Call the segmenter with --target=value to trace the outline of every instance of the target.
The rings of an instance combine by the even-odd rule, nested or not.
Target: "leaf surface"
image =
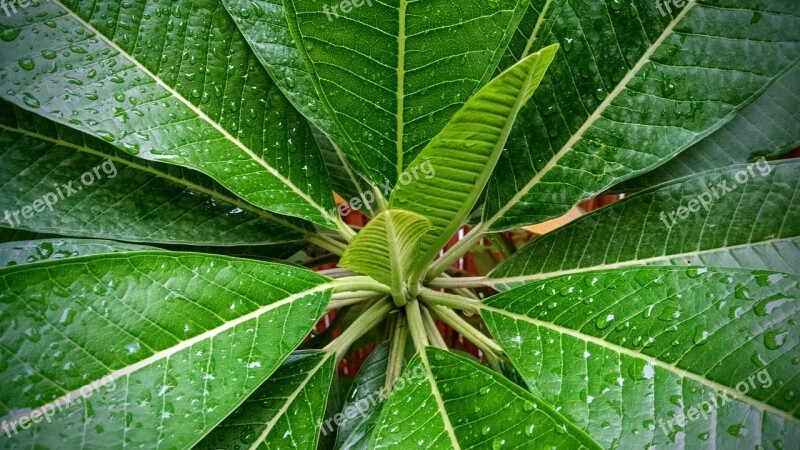
[[[8,444],[19,447],[78,448],[153,446],[168,448],[188,448],[210,431],[262,384],[309,332],[324,311],[332,291],[325,277],[291,267],[222,257],[162,252],[140,252],[82,257],[0,269],[0,323],[7,332],[0,337],[0,352],[3,368],[0,380],[7,388],[0,393],[0,414],[11,428],[20,425]],[[22,428],[35,411],[50,413],[50,420]]]
[[[313,228],[308,222],[267,212],[242,200],[206,176],[188,169],[133,157],[100,140],[2,102],[0,106],[0,163],[5,169],[0,175],[0,185],[6,186],[6,194],[0,198],[0,213],[18,212],[16,216],[0,217],[1,226],[18,228],[47,233],[152,243],[189,244],[208,246],[260,245],[298,241]]]
[[[752,176],[744,164],[706,172],[648,189],[605,208],[594,212],[536,240],[497,267],[490,275],[497,287],[503,291],[522,282],[567,274],[637,265],[709,265],[763,269],[796,273],[800,267],[800,186],[800,161],[791,160],[753,166]],[[707,210],[700,201],[706,201]]]
[[[787,448],[799,441],[800,429],[797,368],[800,352],[796,330],[800,312],[800,277],[774,272],[711,268],[638,267],[564,276],[527,285],[489,299],[480,312],[490,330],[524,378],[531,392],[548,402],[606,448]]]
[[[14,39],[0,41],[4,59],[0,69],[0,88],[3,98],[43,116],[105,140],[138,157],[187,167],[207,174],[250,203],[278,213],[300,217],[331,227],[333,202],[326,171],[307,121],[296,112],[270,79],[219,2],[212,0],[182,0],[166,6],[154,1],[132,3],[120,0],[102,2],[57,0],[35,3],[0,21]]]
[[[121,252],[129,252],[155,250],[153,247],[99,240],[59,238],[46,239],[0,243],[0,268],[18,265],[91,255]]]
[[[533,51],[558,41],[562,47],[540,89],[520,115],[520,119],[487,190],[483,221],[492,232],[546,221],[562,215],[573,206],[623,181],[655,168],[719,128],[753,100],[800,57],[800,15],[793,0],[735,1],[687,1],[683,7],[666,11],[664,3],[645,0],[630,2],[586,2],[582,0],[554,0],[544,2],[545,14],[530,36]]]
[[[498,448],[545,448],[596,449],[600,447],[585,434],[567,423],[559,413],[504,377],[468,359],[449,352],[429,347],[423,355],[418,354],[409,362],[403,377],[412,381],[403,388],[394,391],[384,408],[378,426],[374,432],[371,447],[376,449],[409,447],[439,449]]]
[[[195,449],[214,449],[247,448],[251,449],[288,448],[300,450],[316,450],[319,437],[319,425],[324,414],[327,397],[335,369],[335,360],[330,353],[318,351],[302,351],[289,356],[285,363],[235,411],[197,445]]]
[[[357,151],[353,158],[376,186],[385,183],[394,185],[403,171],[469,98],[490,79],[525,9],[522,0],[456,3],[446,0],[419,2],[396,0],[388,2],[368,1],[343,13],[339,3],[325,6],[314,0],[291,0],[285,2],[290,28],[324,106],[336,123],[346,144],[339,145],[343,151]]]

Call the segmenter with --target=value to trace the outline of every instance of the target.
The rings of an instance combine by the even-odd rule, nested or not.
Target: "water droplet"
[[[613,314],[607,314],[609,315],[602,316],[597,319],[595,323],[596,327],[601,330],[602,330],[608,327],[613,321],[615,317]]]
[[[28,71],[33,70],[35,67],[35,63],[33,59],[29,57],[24,57],[20,59],[19,59],[18,63],[21,68]]]
[[[0,32],[0,39],[6,42],[11,42],[15,40],[19,35],[21,30],[18,28],[4,28],[4,26]]]
[[[780,348],[784,345],[786,336],[789,333],[782,330],[772,330],[767,332],[764,336],[764,346],[771,350],[776,350]]]
[[[23,93],[23,103],[28,106],[32,108],[37,109],[41,107],[40,101],[31,94],[27,92]]]
[[[776,295],[765,299],[760,301],[754,305],[754,312],[759,316],[765,316],[771,314],[773,310],[789,302],[789,298],[784,298],[780,295]]]
[[[730,435],[735,437],[746,436],[747,434],[747,430],[744,426],[743,424],[737,424],[729,426],[727,430]]]

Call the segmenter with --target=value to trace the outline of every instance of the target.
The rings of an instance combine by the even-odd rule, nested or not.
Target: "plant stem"
[[[342,243],[326,237],[320,234],[315,234],[306,236],[306,240],[311,243],[320,247],[336,255],[341,256],[344,252],[346,248],[346,245]]]
[[[343,220],[341,216],[337,216],[337,231],[339,235],[343,237],[346,242],[350,242],[357,233],[349,227]]]
[[[420,294],[420,298],[427,304],[444,306],[461,310],[472,313],[479,313],[482,303],[479,301],[452,294],[448,294],[424,288]]]
[[[341,359],[345,356],[351,345],[367,332],[379,324],[393,308],[395,306],[385,297],[367,310],[349,327],[336,339],[326,346],[325,350],[336,355],[337,361]]]
[[[334,269],[329,269],[317,271],[317,273],[334,279],[339,278],[349,277],[356,276],[360,275],[348,269],[342,268],[332,268]]]
[[[342,308],[348,306],[364,302],[365,301],[376,297],[376,293],[369,291],[363,291],[359,292],[347,292],[334,294],[327,308],[328,311]]]
[[[490,279],[483,277],[455,277],[451,278],[441,277],[429,281],[428,286],[435,288],[444,288],[448,289],[463,288],[471,288],[492,287]]]
[[[386,376],[385,387],[387,392],[390,392],[395,383],[400,377],[402,372],[405,354],[405,350],[408,334],[408,328],[405,314],[401,313],[395,315],[395,320],[390,345],[389,357]]]
[[[390,288],[366,276],[356,276],[352,277],[349,277],[337,279],[330,283],[334,286],[334,293],[339,293],[363,291],[370,291],[381,294],[390,294],[391,292]]]
[[[479,224],[468,233],[464,238],[459,241],[441,257],[430,265],[425,279],[429,281],[444,272],[456,261],[467,253],[479,242],[483,235],[483,224]]]
[[[420,354],[425,355],[426,347],[429,345],[421,313],[419,302],[416,298],[407,303],[405,307],[410,333],[416,349]]]
[[[438,330],[431,314],[426,307],[422,306],[421,309],[422,316],[424,324],[428,338],[432,345],[444,350],[446,350],[447,346]]]
[[[476,300],[480,300],[477,294],[476,294],[467,288],[461,287],[449,288],[457,294],[462,296]],[[449,275],[445,273],[441,275],[445,278],[453,278]]]
[[[488,356],[492,356],[498,359],[503,353],[503,349],[490,338],[467,322],[452,310],[442,306],[430,305],[431,310],[438,318],[446,323],[452,328],[480,348]]]

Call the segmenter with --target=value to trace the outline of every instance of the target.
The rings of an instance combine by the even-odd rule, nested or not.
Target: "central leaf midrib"
[[[659,367],[684,379],[689,379],[716,391],[725,393],[731,397],[756,408],[763,412],[768,412],[796,425],[800,425],[800,419],[786,412],[766,403],[748,396],[740,396],[735,389],[708,379],[702,376],[678,367],[674,364],[670,364],[655,358],[618,345],[597,337],[586,334],[579,331],[529,317],[523,314],[516,313],[484,304],[478,303],[477,307],[482,310],[494,313],[550,330],[556,333],[569,336],[579,340],[597,345],[601,347],[632,358],[643,360],[655,367]]]
[[[396,117],[397,121],[396,128],[396,149],[397,157],[396,168],[398,181],[400,179],[404,170],[404,146],[403,142],[405,123],[404,111],[405,89],[405,62],[406,40],[406,20],[407,0],[400,0],[398,9],[399,17],[397,77],[397,90],[396,94],[397,100],[397,106]]]
[[[546,175],[555,168],[559,161],[571,150],[573,146],[581,140],[584,134],[602,115],[611,103],[617,98],[627,85],[641,70],[650,60],[655,51],[659,49],[664,41],[670,36],[677,25],[696,4],[696,0],[688,0],[686,5],[664,30],[660,36],[651,45],[638,61],[619,82],[614,89],[603,101],[593,113],[586,119],[578,130],[546,164],[542,169],[535,174],[533,178],[490,218],[484,222],[486,227],[490,227],[498,220],[502,218],[515,205]]]
[[[60,0],[52,0],[54,3],[88,30],[93,33],[116,51],[132,63],[135,67],[143,72],[171,95],[177,99],[194,113],[204,122],[208,124],[223,136],[227,141],[231,142],[265,169],[300,197],[321,213],[324,218],[331,222],[335,222],[327,211],[276,169],[270,165],[232,135],[219,124],[214,121],[204,112],[179,93],[122,48],[69,8],[64,5]]]

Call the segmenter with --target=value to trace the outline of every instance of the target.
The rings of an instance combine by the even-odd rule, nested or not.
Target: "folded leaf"
[[[331,210],[334,206],[325,169],[308,123],[294,110],[262,68],[220,3],[214,0],[181,0],[168,6],[153,2],[55,0],[34,3],[14,14],[0,17],[0,22],[14,39],[0,41],[4,61],[0,66],[0,95],[5,99],[48,118],[103,139],[138,157],[187,167],[209,175],[248,202],[273,212],[301,217],[333,228]]]
[[[405,0],[359,2],[361,6],[341,7],[338,2],[323,6],[316,0],[286,0],[285,5],[291,31],[323,103],[349,143],[341,146],[343,151],[357,151],[354,157],[373,183],[394,185],[403,171],[469,98],[491,78],[507,44],[524,11],[524,0],[500,0],[489,2],[454,2],[447,0],[412,2]]]
[[[800,318],[800,276],[773,272],[699,267],[684,268],[648,267],[620,269],[566,276],[527,285],[489,299],[480,312],[490,330],[524,378],[531,392],[550,404],[606,448],[789,448],[799,441],[800,429],[797,366],[800,356],[796,323]]]
[[[563,215],[573,206],[604,191],[618,183],[659,166],[725,124],[800,57],[800,14],[793,0],[725,1],[688,0],[679,9],[670,2],[646,0],[631,2],[589,2],[582,0],[555,0],[543,2],[544,19],[531,30],[532,51],[557,42],[563,46],[540,90],[520,115],[520,119],[487,190],[483,221],[492,232],[541,222]]]
[[[497,267],[490,275],[497,287],[503,291],[527,281],[567,274],[637,265],[709,265],[763,269],[797,273],[800,268],[800,197],[789,194],[800,189],[800,160],[791,160],[780,162],[761,162],[756,165],[741,165],[705,172],[646,190],[610,206],[587,215],[535,241]]]
[[[396,297],[395,301],[402,301],[397,298],[405,298],[404,289],[411,272],[420,256],[419,246],[420,240],[431,228],[431,222],[426,218],[418,214],[402,210],[390,209],[380,214],[366,225],[352,241],[344,253],[338,265],[369,276],[392,288],[392,292]]]
[[[775,157],[790,151],[800,146],[800,93],[800,65],[795,65],[754,102],[724,126],[665,164],[646,174],[627,181],[613,188],[613,192],[633,192],[689,175],[730,165],[752,162],[762,157]]]
[[[300,240],[312,227],[307,222],[266,212],[243,201],[204,175],[183,168],[134,158],[95,138],[14,107],[0,101],[0,164],[4,169],[0,174],[0,184],[7,188],[0,200],[0,226],[25,229],[45,233],[155,243],[228,246],[237,245],[262,245]]]
[[[466,358],[436,348],[428,348],[425,354],[419,354],[410,361],[403,375],[412,382],[393,392],[383,410],[370,447],[375,449],[418,448],[445,449],[490,448],[543,448],[596,449],[600,448],[591,438],[567,422],[559,413],[504,377]]]
[[[144,246],[109,241],[82,239],[58,238],[0,243],[0,268],[18,265],[49,261],[76,257],[110,253],[155,250],[155,248]]]
[[[324,277],[293,267],[220,257],[159,252],[140,252],[82,257],[0,269],[0,327],[9,331],[0,337],[1,382],[7,387],[0,392],[0,417],[13,433],[8,442],[12,447],[93,448],[152,446],[155,441],[165,448],[189,448],[211,430],[262,384],[308,333],[325,310],[331,291]],[[42,414],[50,418],[31,427],[30,417],[42,419]]]
[[[417,273],[423,270],[461,226],[475,205],[495,166],[519,110],[531,96],[543,77],[558,48],[556,44],[530,56],[491,81],[464,105],[441,132],[428,145],[413,162],[410,169],[404,173],[400,183],[392,193],[390,200],[391,207],[415,212],[429,219],[435,228],[422,239]],[[427,164],[429,176],[419,176],[420,168],[425,169]]]
[[[197,445],[195,449],[217,449],[246,448],[253,449],[290,448],[300,450],[316,450],[319,437],[319,425],[325,411],[326,400],[335,368],[335,360],[330,353],[315,351],[307,352],[303,351],[291,355],[282,366],[235,411]]]

